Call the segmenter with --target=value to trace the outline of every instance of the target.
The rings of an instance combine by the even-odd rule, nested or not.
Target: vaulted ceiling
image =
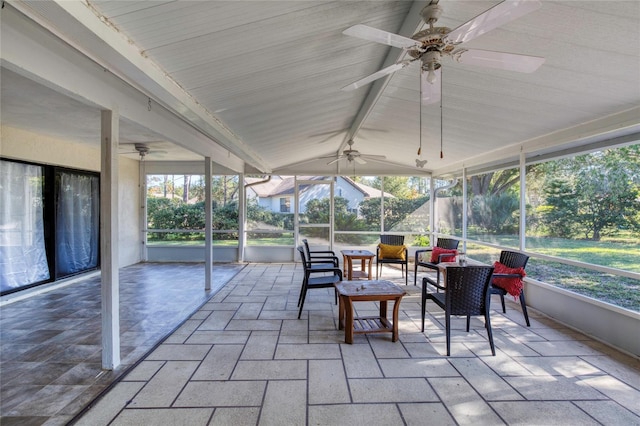
[[[200,132],[246,162],[245,171],[316,174],[361,174],[396,174],[445,173],[466,166],[517,159],[520,152],[545,153],[616,136],[637,134],[640,130],[640,1],[542,1],[541,8],[465,43],[465,47],[545,57],[545,63],[534,73],[517,73],[442,60],[442,101],[420,107],[419,66],[415,63],[373,83],[349,92],[339,89],[405,57],[404,50],[344,35],[344,29],[359,23],[409,37],[425,26],[419,14],[427,1],[114,1],[110,0],[48,1],[8,1],[8,7],[15,8],[156,102],[176,114]],[[35,82],[10,67],[2,69],[2,124],[45,132],[85,143],[99,143],[99,110]],[[174,140],[156,129],[147,129],[126,121],[121,127],[121,143],[148,142],[152,149],[166,151],[163,160],[198,159],[202,153],[188,140]],[[455,28],[500,2],[439,0],[443,11],[437,25]],[[328,159],[342,152],[350,138],[360,153],[385,156],[386,160],[367,160],[366,164]],[[416,166],[416,159],[428,161],[422,168]]]

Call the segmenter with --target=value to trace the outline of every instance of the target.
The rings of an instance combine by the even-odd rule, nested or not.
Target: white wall
[[[338,177],[336,184],[338,188],[342,190],[341,197],[349,200],[348,209],[354,209],[359,208],[361,204],[364,200],[364,196],[361,191],[360,191],[341,177]],[[340,194],[337,190],[335,194]]]
[[[590,336],[624,351],[633,356],[640,358],[640,313],[625,309],[545,283],[534,280],[527,279],[526,292],[526,299],[529,306],[558,321],[583,332]]]
[[[59,166],[89,171],[100,172],[100,151],[98,139],[95,147],[84,144],[71,143],[57,138],[10,127],[1,126],[0,156],[7,158],[42,164]],[[119,262],[122,267],[140,262],[141,256],[141,236],[138,217],[140,205],[138,182],[138,162],[124,157],[119,157],[119,229],[120,233],[119,248]]]

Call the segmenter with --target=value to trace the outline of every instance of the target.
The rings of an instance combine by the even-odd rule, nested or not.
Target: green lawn
[[[560,263],[531,258],[526,268],[528,277],[628,309],[640,312],[640,280],[612,275]],[[640,244],[630,236],[626,238],[608,238],[598,242],[583,240],[569,240],[557,238],[527,238],[527,251],[620,269],[640,273]],[[470,256],[481,261],[488,262],[498,259],[499,251],[485,246],[469,245]],[[502,237],[492,236],[492,242],[507,246],[517,246],[517,238],[512,236]]]
[[[628,309],[640,312],[640,280],[606,274],[577,267],[532,258],[527,266],[527,273],[532,278]],[[640,273],[640,243],[632,235],[615,238],[608,238],[598,242],[583,240],[570,240],[557,238],[527,237],[527,251],[589,263]],[[490,247],[468,244],[469,257],[488,263],[498,259],[499,251]],[[275,238],[252,238],[246,243],[250,246],[293,246],[294,242],[291,235]],[[514,236],[492,236],[482,236],[483,241],[514,248],[518,246],[518,238]],[[203,246],[205,240],[185,241],[149,240],[148,246]],[[220,247],[226,246],[230,247],[237,246],[237,240],[214,240],[212,245]]]

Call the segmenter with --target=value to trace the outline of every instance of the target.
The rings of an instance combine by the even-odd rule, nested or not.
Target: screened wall
[[[525,251],[532,256],[527,266],[527,277],[635,311],[640,311],[640,172],[640,145],[625,146],[528,163],[524,166],[525,175],[523,180],[519,167],[511,167],[473,174],[458,179],[456,185],[438,194],[436,201],[439,234],[460,237],[466,232],[466,251],[473,258],[490,263],[497,260],[502,249]],[[524,207],[525,220],[521,220],[521,202]],[[466,188],[466,200],[462,197]],[[462,225],[466,219],[466,230]]]

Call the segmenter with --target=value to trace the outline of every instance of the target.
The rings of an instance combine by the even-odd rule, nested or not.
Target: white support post
[[[526,248],[525,242],[526,240],[526,155],[524,151],[521,151],[520,156],[520,213],[519,230],[520,244],[519,249],[523,252]]]
[[[240,173],[238,177],[238,249],[238,262],[244,262],[244,253],[246,241],[245,228],[246,230],[246,196],[244,174]]]
[[[140,207],[139,216],[139,222],[141,238],[141,251],[140,253],[141,261],[146,262],[148,259],[148,254],[147,243],[148,237],[146,229],[147,229],[147,192],[145,163],[143,159],[139,163],[139,203]]]
[[[468,190],[467,173],[467,169],[465,166],[462,171],[462,190],[463,194],[462,211],[463,211],[462,218],[462,228],[463,248],[463,252],[466,253],[467,236],[468,218],[467,212],[468,210]]]
[[[212,281],[213,250],[212,249],[212,164],[211,157],[205,157],[205,290],[210,290]]]
[[[384,210],[384,200],[385,202],[384,193],[384,176],[380,176],[381,188],[381,195],[380,200],[381,204],[380,209],[380,234],[384,234],[385,225],[384,222],[385,213]]]
[[[119,283],[118,250],[119,239],[118,226],[118,150],[119,116],[117,111],[102,110],[101,115],[101,168],[100,191],[100,236],[101,258],[101,299],[102,329],[102,369],[114,370],[120,363],[120,332],[119,309]]]
[[[431,175],[430,182],[430,197],[429,201],[430,207],[430,216],[429,220],[430,236],[430,246],[434,247],[434,238],[436,230],[435,227],[437,218],[435,194],[435,184],[433,175]]]

